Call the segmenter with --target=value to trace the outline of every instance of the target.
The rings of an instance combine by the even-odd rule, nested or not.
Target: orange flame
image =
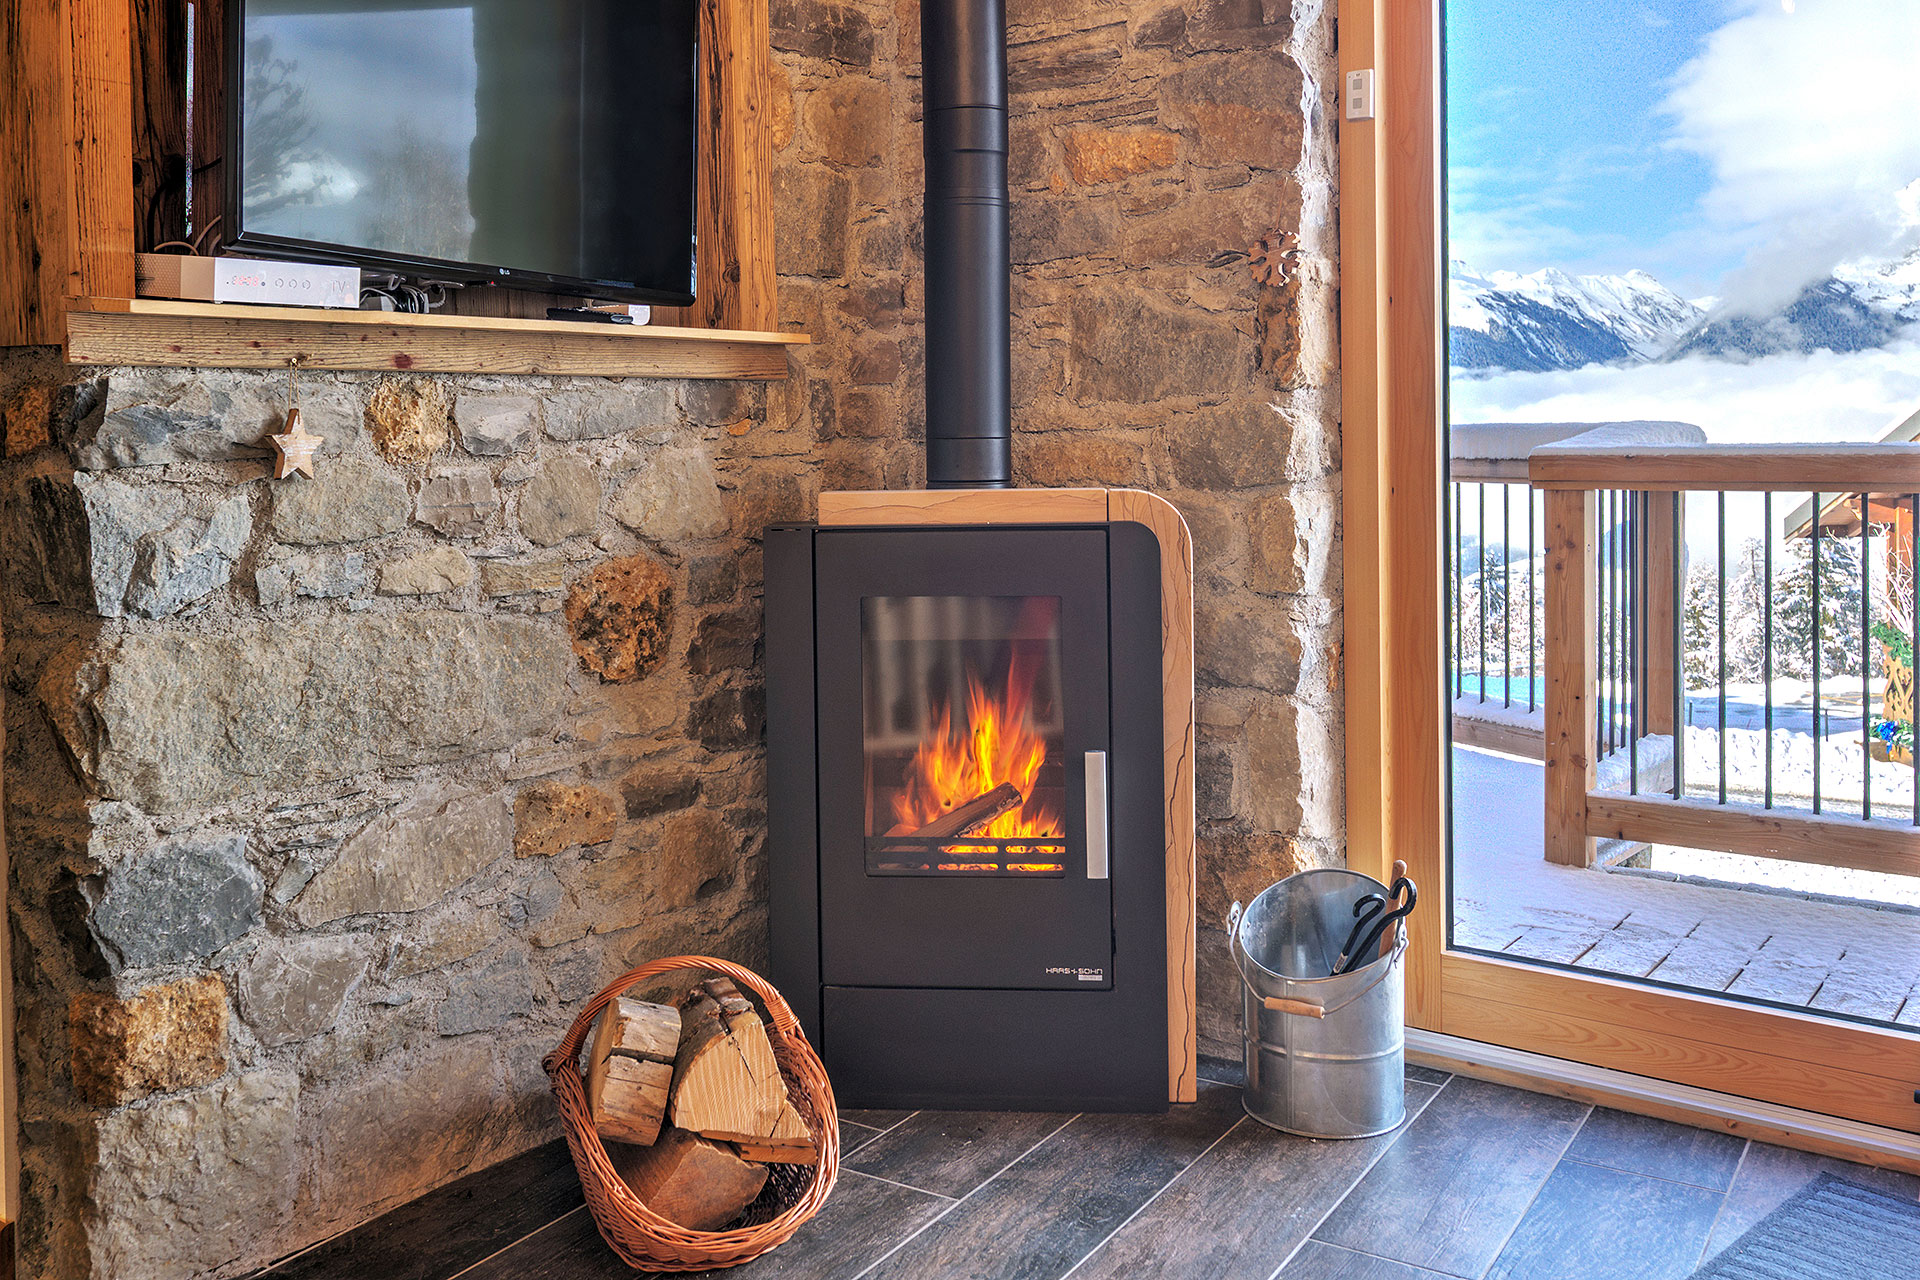
[[[1062,829],[1059,816],[1051,803],[1035,796],[1036,784],[1047,753],[1046,742],[1032,724],[1032,694],[1037,665],[1018,656],[1011,661],[1005,697],[996,700],[971,671],[967,678],[967,717],[964,734],[955,731],[949,706],[940,708],[906,771],[906,787],[892,798],[895,816],[907,830],[918,830],[956,807],[984,795],[1003,783],[1009,783],[1024,797],[1024,804],[999,816],[977,834],[990,838],[1058,838]]]

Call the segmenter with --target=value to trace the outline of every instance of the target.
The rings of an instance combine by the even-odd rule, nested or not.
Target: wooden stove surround
[[[1081,489],[960,489],[909,491],[830,491],[819,495],[818,523],[823,526],[854,526],[1141,523],[1154,534],[1161,548],[1166,865],[1168,1088],[1170,1102],[1194,1102],[1197,1088],[1197,1008],[1195,990],[1195,889],[1193,573],[1190,533],[1181,514],[1164,499],[1142,490],[1085,488]]]

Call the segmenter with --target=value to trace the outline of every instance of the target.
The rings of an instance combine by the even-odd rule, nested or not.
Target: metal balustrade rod
[[[1644,689],[1643,671],[1639,663],[1644,637],[1640,619],[1639,603],[1643,589],[1641,558],[1645,550],[1640,545],[1638,511],[1645,498],[1644,493],[1628,493],[1627,498],[1629,513],[1626,563],[1628,575],[1628,643],[1630,680],[1627,709],[1627,733],[1629,753],[1630,794],[1638,795],[1638,744],[1640,733],[1639,711]]]
[[[1812,691],[1811,695],[1812,717],[1812,812],[1818,814],[1822,811],[1821,776],[1821,639],[1821,495],[1815,491],[1811,496],[1812,525],[1811,534],[1811,586],[1810,591],[1812,611]]]
[[[1511,608],[1512,604],[1510,543],[1511,539],[1511,484],[1503,482],[1501,486],[1502,498],[1502,606],[1501,610],[1503,641],[1502,707],[1511,707],[1511,677],[1512,673],[1511,652]]]
[[[1763,576],[1765,587],[1763,591],[1763,674],[1764,696],[1764,791],[1763,808],[1773,808],[1773,737],[1774,717],[1773,694],[1773,621],[1772,492],[1766,490],[1762,495],[1763,519]]]
[[[1673,666],[1673,749],[1674,775],[1673,794],[1676,799],[1685,798],[1685,771],[1686,683],[1684,663],[1685,534],[1683,524],[1683,494],[1677,490],[1671,496],[1672,512],[1671,553],[1673,568],[1671,579],[1672,611],[1669,641]]]
[[[1479,700],[1483,705],[1487,699],[1486,643],[1487,635],[1487,572],[1486,515],[1486,482],[1478,482],[1478,569],[1479,623],[1477,649],[1477,663],[1479,671]]]
[[[1529,484],[1525,489],[1527,508],[1527,580],[1528,588],[1527,635],[1528,712],[1534,712],[1537,698],[1536,690],[1539,668],[1537,659],[1535,614],[1537,607],[1537,580],[1536,576],[1537,550],[1534,514],[1536,494]]]
[[[1859,495],[1861,524],[1860,537],[1860,569],[1861,591],[1860,634],[1862,643],[1861,656],[1861,731],[1863,780],[1862,787],[1862,819],[1870,821],[1872,805],[1872,780],[1870,740],[1870,671],[1869,648],[1871,636],[1871,596],[1869,495],[1863,492]]]
[[[1727,787],[1728,775],[1726,741],[1727,719],[1727,575],[1726,492],[1722,490],[1717,493],[1717,703],[1718,802],[1724,805],[1727,801]]]

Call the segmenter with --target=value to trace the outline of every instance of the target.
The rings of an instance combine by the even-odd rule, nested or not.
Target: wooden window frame
[[[1348,839],[1349,865],[1380,878],[1395,858],[1406,860],[1430,907],[1412,916],[1406,1008],[1410,1027],[1853,1120],[1904,1133],[1920,1132],[1920,1036],[1451,950],[1446,940],[1446,729],[1442,654],[1444,356],[1442,334],[1440,11],[1437,0],[1340,0],[1340,71],[1376,70],[1376,120],[1341,125],[1342,332]],[[1920,1173],[1920,1156],[1860,1149],[1856,1157]],[[1741,1132],[1744,1122],[1729,1114],[1722,1127]]]

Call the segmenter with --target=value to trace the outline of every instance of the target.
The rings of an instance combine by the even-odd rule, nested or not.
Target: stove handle
[[[1110,872],[1107,767],[1107,753],[1103,751],[1086,751],[1085,756],[1085,783],[1087,876],[1089,880],[1107,880]]]

